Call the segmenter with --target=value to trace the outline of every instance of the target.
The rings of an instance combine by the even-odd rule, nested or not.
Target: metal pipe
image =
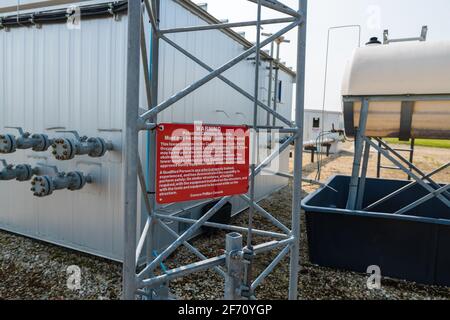
[[[154,33],[158,33],[159,32],[157,24],[157,19],[154,11],[152,6],[149,1],[150,0],[144,0],[145,7],[149,16],[150,22],[152,26],[153,29],[152,29]]]
[[[394,101],[403,101],[407,102],[414,101],[412,102],[419,101],[446,101],[450,100],[450,94],[432,94],[428,95],[379,95],[367,97],[365,96],[344,96],[343,98],[344,102],[360,102],[364,98],[368,99],[371,102]]]
[[[147,238],[147,234],[149,229],[153,222],[152,221],[152,217],[148,216],[150,217],[147,217],[146,223],[142,232],[137,246],[136,253],[136,258],[135,260],[137,265],[145,243]]]
[[[258,21],[250,21],[240,22],[226,23],[214,24],[210,25],[196,26],[182,27],[178,28],[164,29],[160,30],[160,34],[169,34],[186,32],[199,31],[213,30],[218,29],[224,29],[238,27],[246,27],[255,26],[259,24],[262,25],[275,24],[286,23],[290,23],[297,20],[295,18],[279,18],[275,19],[270,19]]]
[[[147,104],[148,108],[151,108],[152,96],[151,87],[151,83],[148,57],[147,54],[147,48],[146,44],[145,31],[143,27],[141,29],[141,55],[143,64],[144,78],[146,92]],[[144,11],[141,16],[141,25],[144,26],[144,22],[143,17]]]
[[[261,43],[261,15],[262,11],[261,0],[258,0],[257,19],[258,22],[256,28],[256,43],[255,66],[254,96],[253,121],[253,138],[251,142],[251,153],[250,176],[249,197],[250,199],[248,213],[248,221],[247,244],[246,249],[250,255],[253,255],[253,232],[252,234],[253,226],[253,222],[255,207],[255,193],[256,175],[255,173],[259,141],[256,132],[258,124],[258,113],[259,87],[260,55]],[[251,286],[252,276],[252,267],[253,269],[252,258],[246,266],[246,278],[244,280],[248,288]]]
[[[270,56],[271,58],[269,64],[269,77],[268,92],[267,105],[269,106],[271,105],[272,95],[273,75],[273,68],[274,64],[273,62],[274,46],[274,42],[271,43]],[[270,115],[271,115],[268,111],[267,116],[267,122],[266,120],[267,126],[270,126]]]
[[[286,246],[277,256],[269,265],[257,278],[257,279],[252,283],[251,288],[252,293],[265,279],[275,268],[281,261],[289,252],[291,248],[289,247],[291,246]]]
[[[151,34],[151,62],[149,66],[151,70],[150,74],[151,86],[151,98],[152,98],[150,107],[154,107],[158,104],[159,70],[159,50],[160,46],[159,35],[157,31],[159,28],[160,4],[160,0],[152,0],[153,19],[155,20],[156,27],[153,28]],[[150,215],[155,219],[155,211],[157,207],[156,200],[156,153],[157,155],[156,147],[156,130],[148,132],[147,136],[148,142],[148,173],[147,171],[148,179],[149,195],[151,207]],[[154,259],[154,255],[153,254],[156,241],[155,237],[156,235],[156,228],[155,224],[152,224],[149,230],[149,234],[147,237],[147,265],[151,263]],[[154,123],[158,123],[158,114],[150,116],[150,122]]]
[[[300,224],[301,220],[302,181],[303,148],[302,144],[303,140],[305,93],[306,50],[307,28],[307,20],[308,0],[299,0],[299,14],[303,14],[303,24],[298,26],[298,41],[297,64],[296,95],[296,124],[299,129],[296,138],[294,160],[294,174],[293,189],[292,212],[292,235],[294,239],[291,249],[289,291],[289,300],[297,300],[298,294],[298,277],[300,265],[300,244],[301,228]]]
[[[261,4],[263,6],[282,13],[292,16],[296,17],[300,17],[302,16],[302,12],[299,13],[294,10],[291,8],[276,0],[263,0]],[[247,0],[256,4],[258,0]]]
[[[125,147],[124,172],[125,170],[124,185],[124,252],[123,275],[123,293],[122,298],[126,300],[130,300],[135,298],[136,289],[135,275],[136,277],[136,240],[137,218],[137,168],[136,164],[138,160],[138,130],[139,108],[140,65],[140,39],[141,17],[141,2],[128,0],[128,41],[127,59],[126,110]]]
[[[209,222],[205,222],[202,226],[208,227],[238,232],[244,232],[248,233],[248,228],[231,225]],[[186,218],[179,217],[175,216],[166,216],[158,214],[157,217],[162,220],[166,220],[190,224],[196,224],[197,220]],[[289,235],[268,231],[260,230],[252,230],[253,233],[260,236],[270,237],[284,239],[289,237]]]
[[[277,107],[277,103],[279,86],[278,81],[279,83],[279,74],[280,56],[280,52],[281,42],[279,41],[277,41],[277,45],[276,64],[275,72],[274,89],[273,108],[273,109],[276,113]],[[276,120],[274,117],[273,120],[272,125],[275,126],[276,124]]]
[[[239,291],[242,284],[243,264],[242,257],[241,259],[243,248],[243,238],[241,234],[237,233],[230,233],[226,235],[226,268],[227,272],[225,277],[224,292],[224,296],[225,300],[237,300],[241,298]]]
[[[355,139],[355,146],[353,166],[351,179],[349,187],[349,194],[346,209],[354,210],[356,206],[357,195],[359,182],[359,175],[361,163],[361,159],[363,151],[363,147],[364,141],[367,122],[368,113],[369,109],[369,101],[367,98],[363,98],[359,126],[357,130],[357,135]]]
[[[359,183],[356,207],[357,210],[361,210],[363,203],[365,191],[366,178],[367,176],[368,164],[370,156],[370,146],[371,145],[366,142],[364,151],[362,168],[361,173],[361,177]]]
[[[215,257],[205,260],[176,268],[175,269],[167,270],[165,274],[148,279],[138,281],[138,288],[149,287],[154,287],[163,283],[165,283],[171,280],[186,276],[190,274],[205,270],[207,270],[217,266],[223,265],[225,262],[225,255],[220,255],[222,256]]]
[[[262,254],[263,253],[268,252],[280,247],[293,244],[296,240],[292,237],[289,238],[284,240],[277,241],[273,241],[266,243],[254,246],[254,251],[256,255]]]

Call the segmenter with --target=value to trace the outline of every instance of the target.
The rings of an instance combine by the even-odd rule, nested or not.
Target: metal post
[[[367,176],[368,164],[370,156],[370,148],[371,148],[370,144],[366,142],[364,151],[362,168],[361,173],[361,179],[360,177],[358,192],[356,209],[361,211],[362,207],[364,198],[365,188],[366,178]]]
[[[415,143],[415,138],[412,138],[410,142],[410,155],[409,162],[412,164],[413,164],[414,159]],[[412,178],[409,174],[408,176],[408,180],[411,180]],[[412,165],[410,166],[410,170],[413,170]]]
[[[279,93],[278,94],[279,87],[279,83],[278,85],[279,79],[280,57],[280,51],[281,41],[282,40],[278,39],[276,40],[277,46],[277,50],[275,68],[275,72],[274,89],[273,108],[273,109],[276,113],[277,107],[277,101]],[[276,118],[273,118],[273,120],[272,125],[275,126],[276,124]]]
[[[378,151],[377,154],[377,178],[380,178],[381,176],[381,161],[382,157],[381,156],[381,152]],[[379,142],[378,144],[380,148],[382,147],[381,143]]]
[[[149,194],[151,206],[151,210],[150,214],[154,219],[156,206],[156,199],[155,195],[156,187],[156,130],[154,130],[149,132],[147,136],[148,142],[148,176]],[[151,60],[150,65],[151,73],[150,71],[151,83],[151,107],[158,105],[158,92],[159,70],[159,36],[156,30],[152,27],[151,38]],[[154,237],[156,232],[156,218],[154,223],[149,227],[147,238],[147,264],[151,263],[154,258],[153,254],[155,243]],[[159,29],[160,0],[153,0],[153,13],[155,16],[155,24],[157,29]],[[156,114],[150,118],[150,122],[156,124],[158,120],[158,115]]]
[[[359,175],[361,164],[361,159],[363,151],[364,141],[367,121],[369,106],[369,101],[367,98],[363,98],[361,107],[360,116],[359,126],[357,130],[357,135],[355,139],[355,146],[353,167],[352,171],[352,175],[349,188],[349,194],[346,209],[354,210],[356,206],[357,195],[359,182]]]
[[[296,94],[296,122],[298,129],[295,142],[293,194],[292,213],[292,235],[294,239],[291,249],[290,269],[289,296],[289,300],[296,300],[298,296],[298,278],[299,268],[300,238],[301,230],[300,226],[301,216],[302,184],[302,173],[303,137],[304,115],[305,89],[306,52],[307,24],[307,18],[308,0],[299,0],[299,14],[303,15],[303,20],[298,29],[298,42],[297,65]]]
[[[130,300],[135,298],[136,286],[135,278],[136,276],[137,214],[138,174],[137,170],[138,156],[138,128],[139,106],[140,68],[140,53],[141,3],[138,1],[132,1],[128,0],[128,49],[127,58],[126,111],[125,152],[124,167],[125,174],[124,181],[124,206],[123,210],[124,218],[124,251],[123,274],[123,299]]]
[[[240,295],[240,288],[242,284],[243,268],[242,254],[243,246],[243,238],[241,234],[234,232],[226,235],[226,266],[225,285],[224,296],[225,300],[235,300],[242,299]]]
[[[248,224],[247,247],[246,246],[247,253],[250,257],[250,263],[246,265],[246,284],[249,289],[252,281],[252,261],[251,257],[253,256],[253,233],[252,235],[255,197],[256,169],[256,165],[258,149],[258,138],[257,134],[258,118],[258,105],[257,101],[259,100],[259,81],[261,38],[261,15],[262,9],[261,0],[258,0],[257,19],[259,21],[257,25],[255,67],[255,75],[254,98],[255,96],[253,115],[253,136],[251,153],[252,151],[252,162],[250,165],[251,176],[250,177],[250,204],[248,218]]]
[[[271,43],[270,55],[271,61],[270,59],[269,70],[269,77],[268,92],[267,105],[269,106],[271,105],[272,95],[273,75],[273,68],[274,64],[273,62],[274,46],[274,42]],[[270,126],[270,114],[268,111],[267,116],[267,126]]]

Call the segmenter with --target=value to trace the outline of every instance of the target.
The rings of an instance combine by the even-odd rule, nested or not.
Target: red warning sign
[[[157,129],[157,150],[156,199],[158,203],[162,204],[220,197],[248,193],[249,180],[249,129],[245,126],[228,126],[208,125],[200,124],[160,124]]]

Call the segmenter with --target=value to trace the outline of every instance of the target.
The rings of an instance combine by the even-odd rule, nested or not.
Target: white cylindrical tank
[[[450,139],[450,42],[412,42],[384,45],[372,45],[356,49],[346,71],[343,82],[342,93],[344,100],[344,112],[347,135],[353,136],[355,126],[358,126],[361,106],[361,100],[356,99],[361,97],[378,98],[370,102],[369,113],[366,135],[380,137],[397,137],[439,139]]]

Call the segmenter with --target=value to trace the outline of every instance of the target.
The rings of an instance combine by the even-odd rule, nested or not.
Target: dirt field
[[[0,231],[0,299],[117,299],[120,295],[121,265],[7,233]],[[327,269],[309,264],[306,243],[306,235],[303,227],[301,255],[302,270],[299,281],[299,299],[450,299],[450,288],[431,287],[390,279],[382,279],[382,290],[368,290],[366,286],[367,275]],[[170,284],[174,294],[179,298],[192,299],[220,299],[223,294],[223,280],[213,271],[207,271],[174,281]],[[257,290],[256,294],[259,299],[287,299],[288,262],[286,258]],[[287,225],[290,225],[291,195],[290,186],[282,190],[261,202],[262,206]],[[335,174],[347,174],[351,173],[352,157],[352,144],[347,144],[340,154],[324,159],[321,179],[325,180]],[[450,150],[417,147],[415,164],[424,171],[428,172],[448,161]],[[211,236],[201,236],[192,242],[207,256],[219,255],[224,247],[225,232],[219,232]],[[67,279],[66,268],[72,264],[81,267],[82,275],[81,291],[72,291],[66,288]],[[180,249],[166,264],[170,267],[196,261],[185,249]],[[255,261],[255,274],[261,272],[270,262],[275,254],[259,255]],[[304,168],[305,176],[312,178],[316,177],[317,164],[311,164],[309,154],[304,155]],[[383,177],[404,179],[406,175],[398,171],[384,170]],[[278,231],[261,218],[257,218],[255,223],[257,228]],[[450,169],[436,176],[436,180],[442,182],[450,182]],[[375,177],[376,153],[371,154],[369,176]],[[247,217],[245,213],[234,219],[233,224],[246,225]],[[317,187],[304,184],[304,194],[314,191]],[[262,240],[256,237],[257,243]]]

